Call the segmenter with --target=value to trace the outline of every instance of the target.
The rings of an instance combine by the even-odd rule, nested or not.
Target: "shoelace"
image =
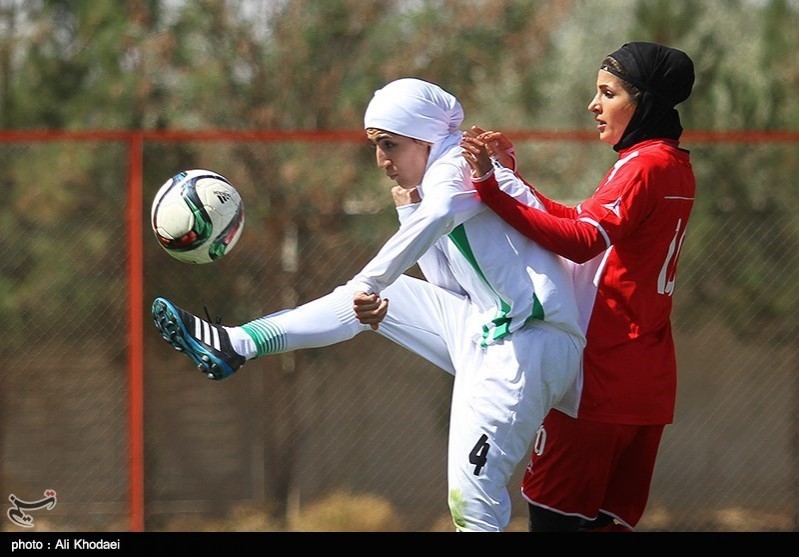
[[[211,317],[207,306],[203,298],[202,300],[203,306],[205,313],[208,322],[217,325],[221,325],[222,319],[221,315],[217,315],[215,322]]]

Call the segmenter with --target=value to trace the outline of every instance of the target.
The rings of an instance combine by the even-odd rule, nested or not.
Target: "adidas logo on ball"
[[[212,193],[216,196],[220,203],[225,203],[231,200],[232,196],[230,192],[228,191],[220,190],[216,190]]]

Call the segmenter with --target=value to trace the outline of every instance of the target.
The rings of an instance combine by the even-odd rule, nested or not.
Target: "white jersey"
[[[471,183],[470,169],[458,145],[456,134],[448,147],[429,167],[419,188],[421,202],[398,208],[401,225],[373,259],[349,282],[353,289],[378,294],[417,262],[428,281],[451,291],[467,295],[478,310],[473,323],[472,336],[486,345],[516,330],[531,319],[541,320],[572,334],[584,343],[584,335],[580,326],[569,262],[544,249],[515,230],[480,201]],[[526,204],[542,207],[533,192],[519,180],[499,180],[507,192]],[[499,167],[494,171],[500,173],[512,171]]]

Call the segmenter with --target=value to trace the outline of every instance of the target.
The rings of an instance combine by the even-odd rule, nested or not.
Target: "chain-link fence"
[[[163,341],[149,320],[151,299],[162,294],[192,312],[235,324],[323,295],[355,273],[393,231],[396,220],[385,177],[373,169],[372,152],[362,143],[347,141],[183,140],[145,143],[141,239],[143,247],[143,408],[144,530],[249,530],[374,529],[408,531],[451,530],[446,503],[446,449],[451,377],[371,332],[341,345],[254,360],[224,382],[209,381]],[[0,493],[6,498],[29,503],[26,525],[10,512],[2,530],[121,531],[131,528],[130,376],[129,241],[126,224],[128,153],[125,141],[64,140],[0,143],[0,169],[5,203],[0,215],[0,379]],[[795,318],[797,302],[796,142],[731,144],[708,141],[691,146],[700,187],[677,279],[674,322],[679,368],[677,421],[666,429],[643,531],[799,530],[799,385]],[[239,244],[226,258],[209,265],[189,265],[170,259],[149,231],[149,203],[158,187],[177,170],[208,167],[230,178],[244,197],[247,221]],[[553,198],[578,200],[587,197],[615,156],[606,146],[577,140],[517,143],[522,163]],[[519,477],[510,486],[514,499],[514,529],[523,529],[527,510],[518,493]],[[337,523],[323,512],[353,508],[351,522]],[[52,489],[58,504],[46,504]]]

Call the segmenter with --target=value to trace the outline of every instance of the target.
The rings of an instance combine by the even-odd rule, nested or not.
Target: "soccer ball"
[[[194,169],[180,172],[163,184],[156,194],[152,204],[151,215],[152,229],[161,246],[173,257],[183,262],[195,264],[204,264],[218,260],[231,251],[241,235],[245,221],[243,204],[240,194],[226,178],[210,170]]]

